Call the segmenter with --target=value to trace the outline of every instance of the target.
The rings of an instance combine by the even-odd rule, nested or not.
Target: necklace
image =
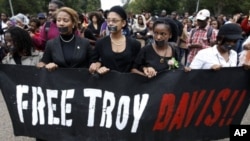
[[[73,35],[71,39],[68,40],[64,40],[60,34],[60,38],[63,42],[67,42],[67,43],[72,41],[73,40],[75,36]]]
[[[162,57],[161,56],[160,62],[161,64],[164,63],[165,59]]]
[[[123,42],[125,38],[124,37],[123,35],[123,39],[119,40],[121,41],[116,42],[113,40],[111,36],[110,37],[111,41],[114,45],[119,46],[123,45]],[[119,42],[119,43],[118,44],[118,42]]]
[[[167,52],[166,50],[163,56],[158,55],[160,56],[160,62],[161,64],[165,62],[165,59]]]

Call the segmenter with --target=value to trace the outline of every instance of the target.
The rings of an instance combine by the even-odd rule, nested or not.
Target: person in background
[[[178,13],[176,11],[172,11],[174,12],[171,12],[171,17],[175,22],[177,25],[179,30],[178,31],[178,35],[177,44],[179,44],[179,40],[182,35],[184,25],[183,27],[183,25],[178,19],[178,17],[177,19]]]
[[[144,47],[145,45],[146,40],[147,28],[146,20],[144,16],[145,15],[138,15],[136,20],[132,26],[133,36],[136,39],[141,43],[141,47]]]
[[[220,22],[215,18],[212,18],[210,22],[211,27],[213,27],[213,28],[216,32],[217,35],[219,30],[219,29],[221,26]]]
[[[98,15],[99,13],[100,19],[100,23],[103,23],[104,22],[106,18],[105,19],[104,12],[106,12],[102,9],[100,8],[98,9],[97,10]]]
[[[132,34],[133,33],[132,28],[133,23],[134,25],[135,19],[135,14],[132,13],[134,12],[128,12],[127,25],[129,26],[127,26],[129,30],[129,33]]]
[[[99,14],[96,12],[91,12],[89,15],[89,20],[91,21],[87,28],[93,33],[96,38],[100,38],[101,37],[100,34],[101,26],[102,22],[100,14]]]
[[[168,17],[167,12],[165,9],[163,9],[160,14],[160,17]]]
[[[108,36],[110,34],[108,29],[107,20],[106,22],[108,11],[109,13],[109,10],[105,10],[103,16],[104,14],[105,21],[102,23],[100,31],[100,36],[103,37]]]
[[[200,51],[197,54],[194,58],[189,67],[184,69],[189,71],[192,69],[209,69],[218,70],[222,68],[223,67],[236,67],[238,58],[236,51],[234,51],[235,46],[236,48],[236,43],[238,39],[242,38],[242,29],[237,24],[233,23],[230,23],[223,25],[219,30],[216,43],[213,47],[207,48]]]
[[[56,21],[55,14],[58,9],[64,6],[64,3],[61,1],[57,0],[53,0],[49,2],[48,9],[49,10],[47,19],[48,21],[44,23],[41,30],[40,31],[40,38],[32,38],[34,45],[40,49],[43,50],[45,49],[46,42],[51,39],[55,39],[54,38],[59,36],[59,32],[57,27],[56,25]]]
[[[154,43],[147,45],[143,47],[135,60],[135,62],[133,66],[132,72],[138,74],[151,78],[157,75],[157,73],[165,70],[169,70],[182,68],[180,62],[177,60],[179,60],[178,55],[177,44],[174,42],[170,42],[177,39],[178,37],[178,28],[174,21],[171,19],[163,18],[159,18],[154,22],[153,29],[153,33]]]
[[[40,31],[39,26],[40,28],[40,23],[39,19],[33,18],[31,20],[30,18],[29,26],[29,30],[28,28],[29,33],[32,38],[40,38]],[[35,47],[35,49],[40,50],[42,50],[38,47]]]
[[[40,24],[39,30],[42,30],[42,28],[44,24],[47,20],[46,15],[45,14],[41,12],[42,13],[38,13],[37,18],[39,20]]]
[[[4,33],[7,29],[8,27],[7,22],[9,19],[7,13],[2,12],[1,14],[0,25],[0,42],[3,43],[4,43]]]
[[[139,52],[141,47],[139,42],[133,38],[126,36],[122,34],[123,29],[126,28],[127,24],[127,16],[125,10],[120,6],[115,6],[110,9],[107,18],[108,27],[110,34],[109,36],[106,36],[98,40],[95,47],[94,52],[92,63],[89,69],[90,73],[94,73],[96,72],[100,74],[104,74],[110,71],[111,70],[113,70],[126,73],[131,72],[133,62],[134,63],[135,58]]]
[[[92,47],[93,48],[94,48],[97,38],[95,37],[91,30],[85,27],[84,27],[83,23],[84,19],[84,15],[80,13],[78,13],[79,18],[78,25],[78,29],[80,32],[80,36],[83,38],[89,39],[88,40],[90,43]]]
[[[189,15],[190,17],[189,12],[185,11],[187,12],[184,12],[184,14],[183,18],[185,18],[189,19]]]
[[[5,64],[27,65],[35,66],[38,63],[42,56],[42,52],[37,51],[33,46],[31,37],[27,31],[19,27],[11,27],[5,32],[4,37],[5,35],[5,40],[6,48],[8,51],[7,55],[3,58],[2,63]]]
[[[43,57],[42,57],[41,61],[36,66],[40,68],[44,67],[50,71],[54,70],[59,67],[66,68],[88,68],[92,50],[89,41],[84,38],[82,38],[77,34],[75,32],[78,28],[78,15],[76,11],[68,7],[63,7],[59,9],[58,8],[56,15],[56,24],[60,33],[59,36],[47,42]]]
[[[147,33],[145,37],[146,37],[146,45],[151,44],[154,42],[153,37],[153,30],[154,20],[151,19],[148,24],[147,29]]]
[[[243,35],[247,38],[250,34],[250,11],[249,14],[244,18],[243,19],[240,24],[243,31]]]
[[[14,17],[16,21],[16,26],[20,26],[19,27],[24,29],[27,30],[30,28],[28,26],[29,22],[29,18],[25,15],[21,13],[18,13],[18,14],[14,16]]]
[[[250,36],[248,36],[248,37],[242,44],[242,49],[243,49],[239,54],[239,66],[243,66],[247,69],[250,69]]]
[[[179,55],[180,57],[179,58],[183,65],[187,64],[186,63],[187,56],[188,52],[187,39],[188,38],[190,29],[187,28],[190,28],[191,24],[192,23],[189,23],[191,20],[187,18],[184,17],[182,21],[183,27],[182,33],[179,39],[179,42],[178,47],[180,48]]]
[[[201,9],[197,14],[196,18],[198,25],[198,27],[191,30],[189,35],[187,39],[187,45],[189,49],[189,51],[187,59],[187,66],[190,65],[190,64],[197,53],[201,50],[212,46],[216,40],[216,36],[217,36],[216,32],[208,23],[209,17],[210,19],[210,14],[209,10],[205,9]]]
[[[248,50],[250,50],[250,36],[248,36],[248,38],[244,41],[242,45],[243,49]]]
[[[147,27],[148,26],[150,21],[152,21],[152,18],[151,13],[147,12],[146,11],[144,15],[146,22]]]

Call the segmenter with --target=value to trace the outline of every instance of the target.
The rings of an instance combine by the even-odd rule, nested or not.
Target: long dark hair
[[[10,27],[5,33],[5,34],[8,33],[10,34],[12,39],[15,50],[14,54],[21,53],[25,53],[26,56],[31,56],[31,54],[33,47],[32,39],[29,34],[28,31],[25,30],[19,27]]]

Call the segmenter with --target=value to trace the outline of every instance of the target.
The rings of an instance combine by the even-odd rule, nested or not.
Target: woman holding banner
[[[217,44],[212,47],[204,49],[198,52],[198,53],[193,60],[188,68],[185,68],[186,71],[190,71],[192,69],[209,69],[218,70],[222,68],[223,67],[235,67],[237,66],[238,56],[235,50],[237,40],[241,38],[242,38],[242,30],[240,26],[234,23],[229,23],[224,25],[219,29],[219,31],[217,37]]]
[[[54,70],[59,67],[68,68],[72,68],[89,67],[89,61],[91,57],[92,53],[92,50],[89,41],[79,36],[76,31],[78,26],[78,15],[76,11],[68,7],[63,7],[58,10],[58,11],[56,15],[56,22],[60,35],[54,39],[48,41],[45,49],[44,54],[41,60],[37,65],[38,68],[44,67],[49,70]]]
[[[127,16],[125,10],[120,6],[115,6],[110,9],[110,10],[107,16],[107,22],[110,35],[98,40],[96,43],[94,51],[94,55],[91,66],[90,65],[89,71],[92,73],[96,72],[100,74],[104,74],[110,71],[111,70],[113,70],[121,72],[131,72],[132,66],[133,63],[135,58],[140,50],[141,46],[139,42],[136,40],[130,37],[126,37],[123,33],[123,29],[125,29],[127,25]]]
[[[146,45],[144,48],[142,48],[136,59],[134,64],[134,68],[132,72],[145,76],[149,78],[156,76],[158,72],[165,71],[163,70],[168,70],[177,69],[181,67],[181,65],[178,58],[178,53],[175,41],[176,42],[177,39],[178,27],[172,19],[164,18],[159,18],[154,22],[153,29],[153,36],[154,42],[151,44]]]

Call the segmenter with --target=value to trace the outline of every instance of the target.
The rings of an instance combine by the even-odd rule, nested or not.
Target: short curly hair
[[[92,18],[95,16],[97,18],[97,22],[101,23],[100,22],[102,21],[101,16],[98,12],[92,12],[90,13],[89,14],[89,19],[92,23]]]

